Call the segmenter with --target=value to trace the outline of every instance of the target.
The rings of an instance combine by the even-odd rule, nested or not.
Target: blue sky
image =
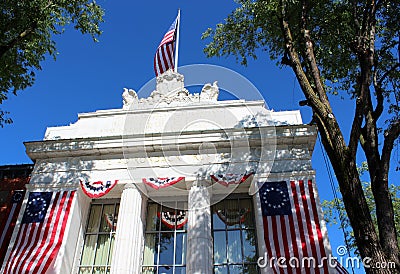
[[[43,139],[46,127],[67,125],[76,121],[78,113],[123,107],[121,96],[124,86],[137,90],[154,77],[153,66],[154,53],[162,37],[176,16],[178,8],[181,8],[181,20],[179,62],[179,66],[202,63],[220,65],[236,71],[250,80],[263,95],[269,107],[275,110],[284,110],[301,109],[304,124],[311,121],[311,111],[306,107],[299,107],[297,102],[304,98],[291,71],[286,68],[280,69],[271,61],[265,53],[260,55],[257,61],[250,61],[247,68],[237,64],[234,57],[224,58],[206,58],[202,50],[208,42],[200,39],[201,35],[208,27],[212,27],[221,22],[237,5],[232,1],[173,1],[119,1],[99,0],[98,2],[106,10],[105,21],[102,25],[103,33],[99,43],[94,43],[89,36],[83,36],[71,28],[67,28],[66,32],[56,38],[59,55],[56,61],[50,58],[42,63],[43,69],[37,73],[37,80],[33,87],[19,93],[3,103],[2,109],[10,111],[14,123],[1,129],[1,144],[0,165],[9,164],[31,163],[30,159],[26,156],[23,142]],[[317,172],[317,185],[322,200],[332,198],[332,192],[318,142],[313,157],[313,165]],[[353,111],[352,102],[333,97],[333,106],[338,120],[347,124],[342,128],[346,135],[350,126],[349,119]],[[338,228],[327,226],[333,249],[343,244],[343,238]]]

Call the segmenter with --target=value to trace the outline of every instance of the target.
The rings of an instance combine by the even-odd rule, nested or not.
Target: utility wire
[[[329,164],[327,155],[322,143],[320,134],[319,133],[318,138],[319,142],[327,172],[332,190],[334,198],[336,209],[338,211],[341,227],[344,237],[345,244],[347,251],[349,257],[351,257],[350,249],[350,245],[346,235],[346,232],[344,226],[345,218],[343,214],[342,215],[343,210],[344,209],[340,208],[337,192],[337,190],[334,183],[331,167]],[[352,262],[351,266],[353,274],[355,273],[354,270],[354,266]]]

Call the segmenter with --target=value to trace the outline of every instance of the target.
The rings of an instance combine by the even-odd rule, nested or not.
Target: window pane
[[[143,265],[142,272],[145,273],[185,273],[186,249],[187,249],[186,245],[187,237],[185,232],[187,224],[187,211],[183,210],[177,210],[162,205],[158,205],[153,203],[149,203],[147,211],[145,241]],[[174,202],[174,207],[178,204]],[[175,267],[177,265],[180,267]]]
[[[175,274],[186,274],[186,268],[184,267],[176,267],[175,270]]]
[[[156,265],[157,263],[157,253],[158,247],[157,249],[158,243],[158,239],[157,234],[146,234],[145,241],[144,254],[143,265]]]
[[[240,233],[239,229],[234,231],[228,231],[228,259],[229,263],[239,263],[242,261],[241,246]]]
[[[157,204],[149,204],[148,206],[146,222],[146,230],[149,231],[154,231],[158,230],[158,223],[159,217],[158,219],[157,213],[159,209]]]
[[[181,210],[177,210],[176,213],[176,230],[185,230],[187,229],[188,213],[187,211]]]
[[[221,219],[218,214],[218,212],[219,214],[221,209],[215,206],[214,205],[213,216],[213,228],[216,229],[225,229],[225,224]]]
[[[93,263],[96,245],[97,235],[87,235],[85,239],[85,242],[82,254],[81,265],[92,265]]]
[[[142,269],[142,273],[145,274],[155,274],[156,272],[156,268],[154,267],[143,267]]]
[[[106,274],[110,272],[110,265],[115,239],[115,232],[117,221],[117,212],[119,208],[119,205],[112,202],[100,204],[92,204],[90,210],[82,255],[80,263],[79,273],[91,274],[93,273]]]
[[[106,274],[106,267],[94,267],[93,270],[93,274]]]
[[[214,273],[217,274],[227,274],[228,272],[227,266],[215,266],[214,269]]]
[[[243,212],[239,209],[239,205],[238,200],[234,199],[236,200],[225,200],[219,203],[215,206],[214,205],[214,210],[213,219],[214,223],[213,225],[214,229],[224,229],[224,224],[226,224],[228,229],[232,229],[241,227],[240,226],[241,219],[243,216]],[[219,220],[217,218],[218,216]]]
[[[115,241],[115,234],[112,234],[111,237],[111,242],[109,255],[108,260],[108,264],[106,265],[111,265],[111,259],[113,252],[114,245]]]
[[[225,231],[216,231],[213,236],[214,240],[214,263],[225,263],[227,262],[226,243],[226,238]]]
[[[244,265],[242,273],[245,274],[258,274],[257,265]]]
[[[108,260],[108,256],[110,248],[110,242],[111,242],[109,233],[105,235],[99,235],[97,243],[96,253],[94,266],[95,265],[107,265]],[[99,270],[102,274],[103,273],[101,269]]]
[[[214,240],[214,273],[227,273],[231,274],[240,273],[259,273],[255,263],[257,260],[256,237],[253,213],[254,215],[252,198],[237,198],[235,199],[226,199],[213,206],[213,219],[212,228]]]
[[[102,218],[101,219],[100,232],[106,232],[115,231],[116,225],[115,211],[115,207],[112,203],[111,205],[104,205],[103,210]]]
[[[160,246],[159,265],[173,265],[174,243],[174,234],[172,233],[161,233]]]
[[[79,270],[79,274],[91,274],[92,267],[80,267]]]
[[[102,207],[101,205],[92,205],[90,212],[90,215],[86,232],[89,233],[97,232],[98,230],[101,217],[101,213]]]
[[[245,262],[255,262],[257,261],[256,250],[256,239],[255,230],[244,230],[242,231],[243,241],[243,248],[244,258],[243,258]]]
[[[158,272],[160,274],[173,274],[173,267],[171,266],[165,266],[163,267],[159,267]]]
[[[185,263],[186,249],[186,234],[184,233],[177,233],[176,236],[176,252],[175,265],[181,265]]]
[[[240,265],[230,265],[229,268],[229,274],[240,274],[245,273],[241,270],[244,268]]]
[[[161,230],[164,231],[175,230],[176,224],[176,214],[175,209],[168,208],[166,207],[162,207],[162,211],[160,212],[159,213],[161,220]]]
[[[225,211],[224,211],[227,227],[228,229],[235,228],[239,228],[240,226],[241,215],[242,213],[240,209],[239,210],[239,205],[238,200],[234,199],[235,200],[225,200]]]
[[[242,222],[242,228],[248,229],[249,228],[254,228],[254,224],[252,201],[251,199],[242,199],[244,200],[240,200],[240,210],[242,213],[241,224]]]

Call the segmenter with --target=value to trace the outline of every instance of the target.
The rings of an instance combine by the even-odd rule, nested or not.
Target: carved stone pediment
[[[169,70],[157,77],[156,82],[156,90],[162,94],[169,97],[172,97],[182,90],[184,90],[184,76],[172,70]]]
[[[124,88],[123,96],[123,109],[142,109],[179,106],[188,104],[201,103],[215,103],[218,99],[219,89],[216,80],[212,85],[208,83],[204,85],[200,93],[190,94],[188,90],[184,86],[184,76],[171,70],[169,70],[156,78],[156,89],[146,98],[138,98],[137,94],[131,89]]]

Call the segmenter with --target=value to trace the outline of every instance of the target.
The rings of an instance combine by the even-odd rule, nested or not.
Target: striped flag
[[[10,274],[15,273],[45,273],[55,258],[62,243],[65,229],[69,215],[73,199],[76,191],[46,192],[32,192],[30,193],[19,231],[6,264],[4,273]]]
[[[3,217],[6,217],[0,219],[0,266],[3,262],[3,260],[7,250],[10,238],[11,238],[13,230],[15,226],[23,200],[25,194],[25,190],[17,190],[12,193],[10,201],[7,201],[7,206],[6,211]]]
[[[264,230],[264,235],[268,258],[268,262],[271,266],[274,273],[302,273],[302,269],[306,273],[328,273],[327,261],[321,266],[321,258],[326,257],[320,223],[317,208],[314,188],[311,180],[305,182],[301,180],[288,182],[283,181],[277,182],[266,182],[260,189],[260,196]]]
[[[176,32],[179,20],[179,14],[164,36],[160,44],[157,49],[154,59],[154,70],[157,77],[169,69],[174,69],[174,53],[176,38]]]

